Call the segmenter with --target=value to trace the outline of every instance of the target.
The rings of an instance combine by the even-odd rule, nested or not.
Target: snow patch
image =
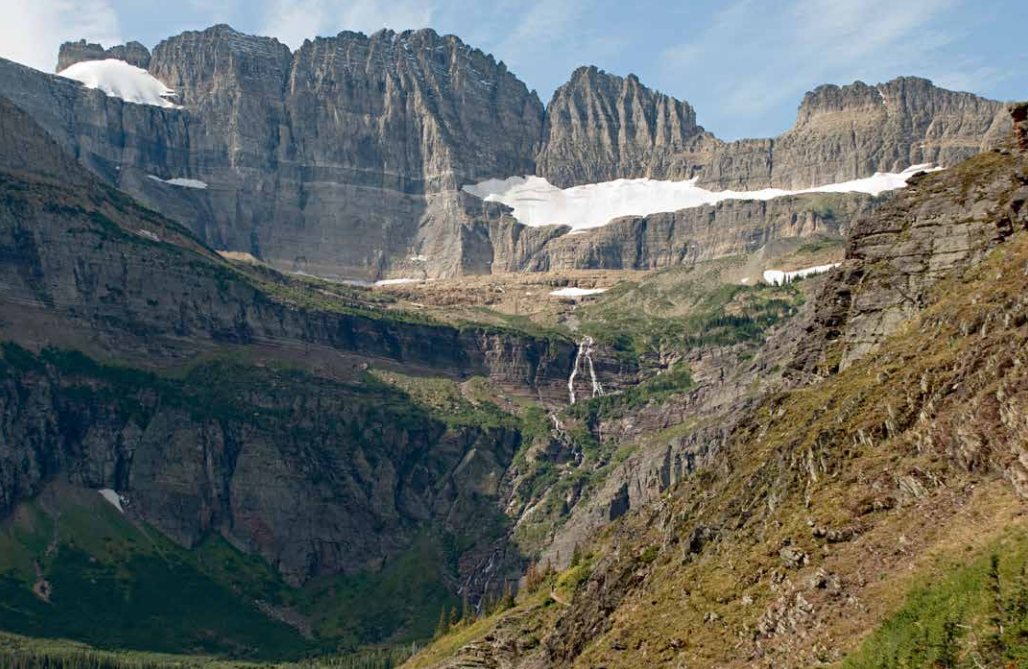
[[[124,513],[123,505],[124,498],[112,489],[102,489],[98,491],[104,499],[117,508],[119,512]]]
[[[427,262],[428,258],[426,256],[422,255],[419,255],[421,254],[409,257],[410,262]]]
[[[132,103],[145,104],[168,108],[181,108],[170,100],[176,93],[145,70],[116,59],[79,62],[61,71],[58,75],[81,83],[89,88],[101,90],[109,96],[118,98]]]
[[[385,286],[406,284],[415,283],[419,283],[423,280],[412,278],[398,278],[396,279],[389,279],[376,281],[374,285],[377,286]]]
[[[788,272],[780,270],[764,270],[763,277],[764,282],[770,285],[781,286],[796,280],[819,274],[825,273],[839,266],[839,262],[834,264],[822,265]]]
[[[160,242],[160,237],[151,231],[143,229],[138,229],[137,232],[142,236],[152,241],[156,242]]]
[[[858,192],[877,196],[884,192],[904,187],[911,176],[918,172],[939,170],[927,164],[913,166],[899,173],[877,173],[871,177],[795,191],[772,188],[754,191],[710,191],[696,185],[696,181],[660,181],[649,179],[624,179],[563,189],[555,187],[544,178],[535,176],[492,179],[463,187],[464,191],[485,201],[498,202],[511,207],[516,219],[527,226],[566,225],[572,228],[572,233],[603,226],[619,217],[648,215],[663,212],[670,212],[730,200],[767,200],[789,195],[824,192]]]
[[[607,291],[607,289],[600,289],[596,288],[592,289],[588,289],[575,287],[568,287],[560,289],[548,293],[552,296],[561,297],[578,297],[594,295],[603,293]]]
[[[194,179],[182,178],[162,179],[154,175],[148,175],[149,178],[154,180],[174,186],[197,189],[204,190],[208,189],[208,184],[202,181]]]

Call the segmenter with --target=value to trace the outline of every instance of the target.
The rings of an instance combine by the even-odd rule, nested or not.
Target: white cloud
[[[0,24],[0,56],[52,73],[56,64],[59,47],[62,42],[81,39],[102,44],[106,47],[121,43],[118,16],[110,3],[104,0],[0,0],[0,14],[5,18]]]

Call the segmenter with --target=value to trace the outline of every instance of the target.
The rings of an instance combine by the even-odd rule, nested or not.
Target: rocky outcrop
[[[1018,230],[1028,227],[1028,171],[1017,169],[1018,155],[1006,150],[982,154],[950,170],[921,176],[874,216],[858,220],[849,238],[842,270],[833,273],[818,300],[818,307],[795,367],[809,373],[826,374],[843,369],[873,349],[924,306],[931,290],[940,282],[978,263],[991,249]],[[1011,181],[1011,173],[1020,175]]]
[[[705,154],[721,143],[697,124],[695,111],[687,103],[644,87],[635,75],[622,78],[591,67],[581,67],[573,73],[569,82],[557,89],[547,109],[543,148],[536,159],[536,173],[562,188],[580,184],[604,182],[621,178],[690,179],[705,163]]]
[[[841,237],[855,218],[873,211],[883,200],[859,194],[818,194],[785,197],[767,201],[728,200],[717,204],[646,216],[618,219],[603,227],[572,235],[558,234],[548,238],[529,237],[535,244],[512,245],[504,239],[494,244],[493,270],[503,272],[583,269],[648,270],[680,265],[691,265],[728,256],[758,254],[776,242],[818,237]]]
[[[95,60],[115,59],[124,61],[134,66],[145,69],[149,66],[151,55],[148,49],[140,43],[135,41],[105,49],[100,44],[88,43],[83,39],[76,42],[65,42],[60,47],[56,72],[60,72],[79,62]]]

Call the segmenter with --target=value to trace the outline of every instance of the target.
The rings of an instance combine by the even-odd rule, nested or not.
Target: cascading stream
[[[590,376],[592,395],[594,398],[605,394],[602,384],[598,381],[592,356],[594,341],[592,337],[586,336],[579,344],[575,359],[574,366],[568,380],[568,385],[570,404],[573,405],[576,403],[576,395],[574,386],[575,380],[579,372],[583,356],[587,364]]]

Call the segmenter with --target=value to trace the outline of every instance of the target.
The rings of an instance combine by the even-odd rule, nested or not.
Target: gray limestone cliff
[[[543,148],[536,159],[536,172],[558,187],[609,181],[621,178],[690,179],[704,164],[706,154],[721,143],[697,124],[695,110],[688,104],[643,86],[635,75],[622,78],[590,67],[576,69],[568,83],[558,88],[547,108]]]
[[[67,42],[61,45],[59,52],[56,72],[60,72],[77,63],[86,61],[112,59],[121,60],[140,68],[145,69],[149,66],[151,55],[148,49],[139,42],[133,41],[123,45],[117,45],[106,49],[101,45],[80,40],[76,42]]]
[[[178,110],[131,104],[65,80],[0,60],[0,92],[36,118],[74,156],[109,183],[186,226],[214,248],[247,252],[282,270],[368,280],[389,276],[438,277],[562,267],[652,267],[707,252],[685,252],[693,226],[654,224],[673,231],[669,249],[653,251],[653,225],[617,226],[589,237],[600,241],[557,240],[558,232],[522,228],[502,207],[465,196],[460,186],[486,179],[536,173],[562,186],[620,178],[696,179],[710,189],[799,188],[897,170],[925,161],[949,166],[989,146],[1009,131],[1010,122],[1000,103],[941,89],[922,79],[903,78],[879,85],[823,86],[805,97],[794,128],[777,138],[724,143],[696,124],[695,111],[686,103],[646,88],[634,75],[623,78],[582,67],[555,94],[548,109],[500,62],[452,37],[426,30],[366,35],[351,32],[307,41],[295,52],[272,38],[245,35],[222,25],[167,38],[149,55],[135,43],[106,50],[80,41],[62,47],[61,63],[111,56],[141,64],[178,94]],[[206,190],[166,183],[177,177],[205,182]],[[740,237],[744,228],[723,233]]]
[[[874,87],[859,81],[849,86],[823,85],[805,96],[792,129],[775,138],[722,142],[695,123],[695,114],[688,104],[645,88],[632,76],[625,79],[590,68],[581,68],[555,94],[547,110],[546,142],[537,159],[537,174],[562,187],[622,178],[647,178],[678,180],[697,178],[700,185],[713,189],[755,190],[770,187],[796,189],[847,181],[923,163],[951,166],[993,145],[1008,134],[1011,122],[1003,104],[970,94],[945,90],[922,78],[902,77]]]

